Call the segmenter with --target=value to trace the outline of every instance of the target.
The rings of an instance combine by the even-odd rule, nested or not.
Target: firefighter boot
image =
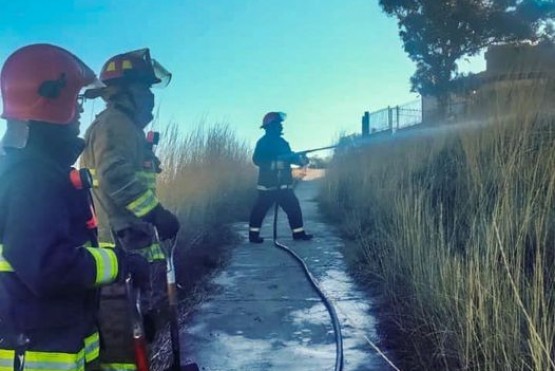
[[[307,234],[304,230],[302,231],[293,233],[293,239],[299,241],[308,241],[312,239],[313,237],[313,235],[311,234]]]
[[[250,231],[249,234],[249,242],[252,243],[260,244],[264,242],[264,240],[261,236],[260,238],[259,232],[254,232]]]

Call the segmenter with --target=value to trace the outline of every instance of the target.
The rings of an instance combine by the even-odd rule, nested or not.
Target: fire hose
[[[344,357],[343,352],[343,338],[341,330],[341,326],[334,306],[324,293],[317,281],[302,258],[294,252],[287,246],[279,241],[278,240],[277,232],[278,210],[279,206],[276,201],[274,209],[273,228],[273,242],[275,246],[283,250],[295,260],[299,264],[312,287],[317,293],[329,313],[332,323],[334,331],[334,336],[336,347],[335,365],[334,370],[339,371],[343,370]],[[309,150],[310,151],[297,152],[297,154],[302,153],[304,154],[320,150],[334,148],[335,146],[331,147],[323,147],[319,149]],[[278,184],[281,184],[281,169],[278,173]],[[280,192],[279,188],[276,192]]]

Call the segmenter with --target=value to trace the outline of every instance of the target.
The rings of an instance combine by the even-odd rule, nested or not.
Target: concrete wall
[[[437,116],[437,100],[433,97],[423,97],[423,117],[425,123],[448,123],[464,117],[490,114],[511,109],[510,105],[528,100],[534,100],[526,103],[530,108],[544,112],[555,110],[555,44],[548,45],[498,45],[490,47],[486,53],[487,70],[473,77],[462,81],[457,94],[450,94],[450,103],[446,110],[446,117],[442,119]]]

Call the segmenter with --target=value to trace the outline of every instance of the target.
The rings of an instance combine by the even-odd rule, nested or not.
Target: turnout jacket
[[[85,134],[85,138],[87,145],[81,157],[81,165],[92,170],[95,181],[94,195],[97,202],[102,208],[113,230],[117,232],[127,228],[131,228],[160,203],[155,195],[156,175],[160,170],[159,166],[160,162],[148,146],[144,131],[135,124],[130,114],[116,105],[109,103],[106,109],[98,115]]]
[[[164,254],[156,240],[151,225],[141,219],[154,209],[159,203],[155,193],[157,173],[161,172],[159,159],[155,156],[146,139],[144,131],[134,122],[132,111],[125,107],[125,102],[119,103],[110,102],[104,111],[100,113],[85,134],[86,147],[81,157],[81,166],[89,168],[93,176],[93,191],[95,202],[98,206],[99,218],[103,227],[106,220],[111,228],[120,238],[122,231],[126,230],[126,248],[136,249],[150,262],[164,260]],[[110,233],[101,233],[105,236]]]
[[[267,133],[257,141],[253,157],[253,161],[255,165],[259,167],[259,173],[257,189],[261,191],[292,188],[292,181],[291,164],[301,165],[301,159],[299,155],[292,151],[288,142],[279,135]]]
[[[44,154],[27,148],[22,150],[12,150],[0,159],[0,371],[13,369],[15,342],[16,337],[24,333],[30,340],[26,354],[26,369],[48,369],[81,370],[86,362],[98,356],[98,334],[95,330],[94,319],[97,309],[96,297],[98,286],[114,281],[118,273],[117,255],[110,249],[90,247],[91,235],[86,225],[90,212],[87,190],[78,190],[71,184],[69,176],[70,167],[62,166]]]

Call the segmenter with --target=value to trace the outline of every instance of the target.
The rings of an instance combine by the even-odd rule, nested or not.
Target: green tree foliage
[[[525,40],[538,41],[545,39],[553,40],[553,24],[552,19],[555,14],[555,2],[550,0],[380,0],[380,4],[387,15],[397,17],[401,38],[404,44],[404,49],[416,64],[417,69],[411,80],[413,90],[425,95],[437,96],[441,101],[445,99],[451,80],[457,72],[457,62],[461,57],[475,55],[492,42],[516,42]]]

